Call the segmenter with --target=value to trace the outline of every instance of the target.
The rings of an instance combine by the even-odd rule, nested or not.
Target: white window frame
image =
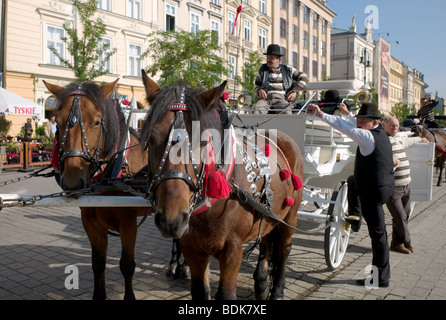
[[[111,0],[96,0],[97,4],[97,8],[100,9],[108,11],[111,11]]]
[[[133,42],[128,42],[127,47],[127,73],[129,76],[136,77],[140,77],[141,75],[141,70],[143,66],[142,64],[141,55],[143,51],[143,47],[141,44]],[[132,53],[132,47],[137,48],[139,48],[139,55],[137,54]]]
[[[228,58],[228,77],[230,80],[234,80],[235,78],[236,59],[236,57],[232,55],[229,55]]]
[[[48,42],[52,42],[55,44],[53,45],[57,50],[57,44],[61,45],[61,50],[58,50],[59,54],[63,57],[62,58],[66,59],[66,44],[63,42],[62,37],[66,36],[65,29],[64,31],[63,27],[47,24],[45,27],[45,53],[46,51],[45,62],[47,64],[60,66],[64,65],[62,61],[49,49],[50,43]],[[60,39],[50,38],[49,35],[49,28],[58,29],[56,30],[62,31],[62,36]]]
[[[170,31],[174,31],[176,30],[177,22],[177,18],[178,6],[170,3],[165,3],[164,25],[164,30],[167,31],[167,20],[168,22],[167,16],[173,17],[174,21],[174,28]]]
[[[250,20],[248,19],[244,19],[244,40],[250,42],[252,41],[252,35],[251,26],[252,24]]]
[[[201,31],[201,15],[193,11],[191,11],[190,14],[190,32],[197,33],[200,29]]]
[[[266,14],[267,13],[266,0],[259,0],[259,11],[264,14]]]
[[[267,33],[266,29],[259,27],[259,47],[263,49],[266,49],[267,47]]]
[[[99,44],[101,44],[105,42],[108,42],[109,46],[109,49],[106,51],[102,53],[101,57],[98,58],[101,60],[103,60],[105,54],[111,51],[112,47],[112,38],[108,37],[101,37],[100,41],[99,39]],[[113,67],[112,69],[113,63],[113,56],[110,56],[109,60],[106,63],[104,67],[107,73],[113,73]]]
[[[127,0],[127,16],[135,19],[142,20],[142,1],[140,0]]]
[[[211,19],[210,22],[210,28],[211,32],[214,31],[217,33],[217,44],[220,45],[221,41],[220,36],[221,38],[221,21],[213,19]]]
[[[234,12],[230,11],[228,11],[228,33],[230,36],[234,27],[234,25],[236,14]],[[237,29],[235,29],[233,35],[233,36],[237,36]]]

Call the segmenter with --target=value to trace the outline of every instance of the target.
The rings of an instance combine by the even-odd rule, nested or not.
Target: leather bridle
[[[166,146],[161,160],[153,176],[150,169],[150,155],[149,157],[148,188],[149,200],[154,208],[156,208],[156,202],[155,191],[161,182],[170,179],[179,179],[183,181],[191,188],[194,193],[190,200],[190,214],[192,210],[201,194],[203,188],[205,176],[205,165],[203,164],[200,173],[194,160],[192,148],[190,142],[189,136],[186,129],[183,112],[190,112],[189,108],[185,103],[185,88],[181,86],[179,96],[179,102],[172,104],[169,108],[170,111],[175,113],[171,126]],[[185,137],[180,139],[186,142],[188,148],[196,182],[192,178],[188,173],[175,169],[168,170],[163,173],[161,173],[167,159],[174,140],[174,132],[182,132]],[[176,142],[180,142],[177,139]]]
[[[81,97],[86,95],[84,90],[82,88],[82,83],[80,83],[73,92],[70,93],[70,96],[74,96],[73,104],[68,117],[64,133],[63,134],[59,152],[59,160],[61,167],[61,171],[63,171],[64,163],[64,159],[71,157],[80,157],[90,163],[90,176],[100,168],[102,164],[100,158],[99,158],[102,151],[102,148],[100,144],[102,139],[104,128],[104,123],[101,118],[101,127],[99,139],[94,154],[91,154],[86,135],[80,105]],[[75,126],[79,123],[80,126],[83,144],[85,147],[85,151],[78,149],[70,149],[64,152],[64,147],[67,137],[70,128]]]

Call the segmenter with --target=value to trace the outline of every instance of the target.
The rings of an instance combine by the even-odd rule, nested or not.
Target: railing
[[[39,148],[42,145],[26,142],[22,142],[24,143],[19,144],[19,152],[7,151],[5,150],[4,154],[2,154],[2,159],[1,159],[4,169],[11,168],[20,168],[24,170],[29,170],[30,167],[34,166],[38,166],[47,165],[51,164],[52,151]]]

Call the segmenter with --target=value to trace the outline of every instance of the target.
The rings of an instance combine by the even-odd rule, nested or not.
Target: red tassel
[[[267,144],[265,144],[265,149],[264,147],[265,151],[265,156],[268,156],[266,157],[270,156],[271,152],[271,146]]]
[[[212,198],[217,199],[228,198],[230,194],[231,190],[231,188],[227,182],[221,171],[218,171],[213,174],[209,174],[206,186],[206,196]]]
[[[302,188],[303,184],[301,180],[297,175],[293,174],[292,175],[292,181],[294,190],[298,190]]]
[[[284,201],[284,204],[289,207],[293,205],[294,203],[294,199],[290,197],[286,197]]]
[[[280,177],[282,181],[284,180],[288,180],[286,179],[290,178],[291,174],[290,171],[289,171],[285,169],[283,170],[281,170],[279,174],[280,174]]]

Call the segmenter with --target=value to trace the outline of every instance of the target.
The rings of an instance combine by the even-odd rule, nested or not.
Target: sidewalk
[[[311,234],[299,232],[294,235],[292,249],[287,266],[285,300],[318,300],[331,299],[335,300],[416,299],[446,299],[446,214],[446,188],[434,187],[433,201],[417,203],[409,223],[415,252],[408,255],[390,252],[391,272],[390,288],[368,290],[355,284],[354,279],[365,278],[363,270],[372,260],[370,240],[365,224],[358,233],[351,233],[348,248],[342,264],[337,270],[328,270],[324,256],[324,234],[322,230]],[[91,248],[82,226],[79,208],[42,208],[27,206],[3,209],[0,214],[0,300],[91,300],[93,289],[93,276],[90,259]],[[190,281],[166,279],[165,269],[170,259],[171,240],[163,238],[155,226],[152,216],[148,218],[138,231],[135,253],[136,269],[133,282],[136,298],[140,300],[190,300]],[[106,287],[108,300],[122,300],[124,291],[124,283],[119,267],[121,247],[119,238],[110,236],[106,274]],[[49,194],[61,191],[52,178],[33,178],[0,188],[0,193],[37,194]],[[239,272],[237,296],[239,300],[254,300],[254,282],[252,278],[259,252],[255,249],[249,258],[245,255]],[[67,289],[65,282],[69,273],[67,267],[76,267],[79,273],[79,289]],[[217,290],[219,270],[215,260],[211,259],[210,275],[211,297]],[[22,172],[1,172],[0,182],[27,175]],[[309,230],[317,227],[318,223],[299,221],[299,228]],[[387,214],[386,221],[390,238],[391,216]],[[253,244],[246,243],[245,250]]]

